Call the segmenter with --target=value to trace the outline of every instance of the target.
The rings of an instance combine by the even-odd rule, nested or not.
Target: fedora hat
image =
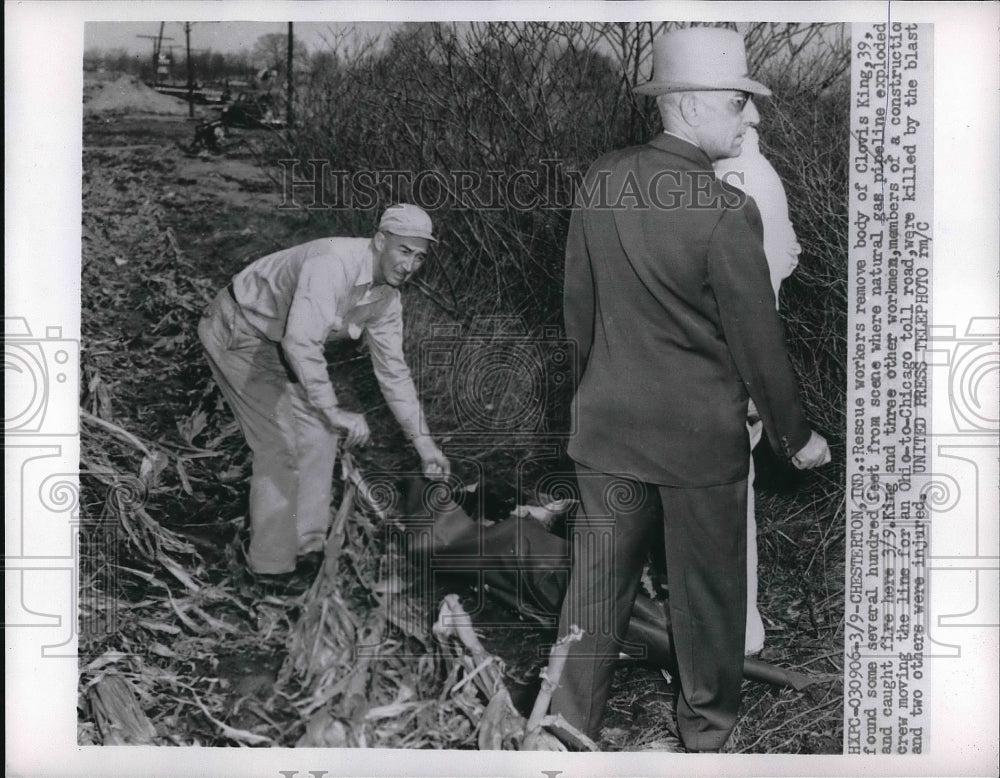
[[[741,34],[732,30],[716,27],[688,27],[665,33],[655,40],[653,46],[653,75],[650,80],[635,87],[635,92],[644,95],[657,95],[671,92],[709,90],[737,90],[763,96],[771,95],[770,90],[762,84],[749,78],[744,41]]]

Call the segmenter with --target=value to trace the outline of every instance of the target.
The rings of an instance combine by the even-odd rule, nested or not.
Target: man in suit
[[[587,175],[567,238],[564,310],[567,335],[578,344],[580,367],[573,410],[576,431],[567,449],[576,466],[582,504],[573,533],[573,573],[560,618],[561,633],[579,624],[585,635],[572,649],[550,709],[595,740],[650,544],[665,542],[671,623],[678,666],[677,720],[682,740],[689,751],[719,751],[736,722],[743,665],[746,609],[747,403],[752,397],[773,447],[803,469],[830,461],[827,443],[806,424],[786,347],[762,244],[760,215],[752,200],[714,177],[712,161],[740,154],[741,138],[758,117],[751,96],[770,92],[748,76],[743,41],[738,33],[718,28],[688,28],[666,34],[655,42],[653,79],[636,90],[656,97],[666,131],[645,145],[612,152],[597,160]]]

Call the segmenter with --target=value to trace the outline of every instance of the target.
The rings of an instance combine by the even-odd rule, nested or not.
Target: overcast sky
[[[287,22],[226,22],[194,22],[191,32],[191,45],[193,49],[211,49],[218,52],[236,52],[242,49],[252,50],[255,41],[262,35],[270,33],[286,34]],[[121,48],[138,55],[151,56],[153,41],[139,35],[158,35],[160,25],[158,21],[143,22],[87,22],[84,26],[84,48],[116,49]],[[305,44],[310,52],[324,49],[335,34],[352,28],[361,36],[384,34],[398,23],[390,22],[365,22],[346,25],[340,23],[294,22],[293,34]],[[183,22],[167,21],[163,32],[166,46],[184,46],[185,40]]]

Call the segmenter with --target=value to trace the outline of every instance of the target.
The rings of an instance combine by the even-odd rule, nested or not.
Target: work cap
[[[425,238],[433,242],[437,242],[432,233],[432,222],[428,214],[418,206],[406,202],[388,207],[384,213],[379,223],[379,230],[401,236]]]
[[[635,87],[636,94],[657,95],[671,92],[713,90],[736,90],[764,96],[772,94],[766,86],[749,78],[745,47],[742,35],[735,31],[717,27],[688,27],[665,33],[655,40],[653,46],[653,74],[650,80]]]

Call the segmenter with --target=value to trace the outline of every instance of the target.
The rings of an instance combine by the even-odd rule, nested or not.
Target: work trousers
[[[573,567],[560,618],[560,635],[566,634],[574,623],[583,630],[583,640],[571,643],[567,662],[550,708],[593,739],[597,739],[618,656],[627,646],[624,639],[639,585],[642,568],[653,543],[665,543],[670,616],[679,674],[678,725],[685,747],[694,751],[721,749],[736,723],[743,669],[746,608],[746,512],[747,484],[745,480],[721,486],[679,488],[653,485],[595,471],[576,464],[582,506],[572,530]]]
[[[207,308],[199,324],[199,334],[214,376],[253,453],[249,508],[251,538],[247,556],[249,567],[256,573],[273,574],[294,571],[298,554],[322,548],[331,517],[330,510],[332,479],[339,436],[308,402],[304,390],[287,371],[278,344],[267,339],[247,321],[227,288]]]

